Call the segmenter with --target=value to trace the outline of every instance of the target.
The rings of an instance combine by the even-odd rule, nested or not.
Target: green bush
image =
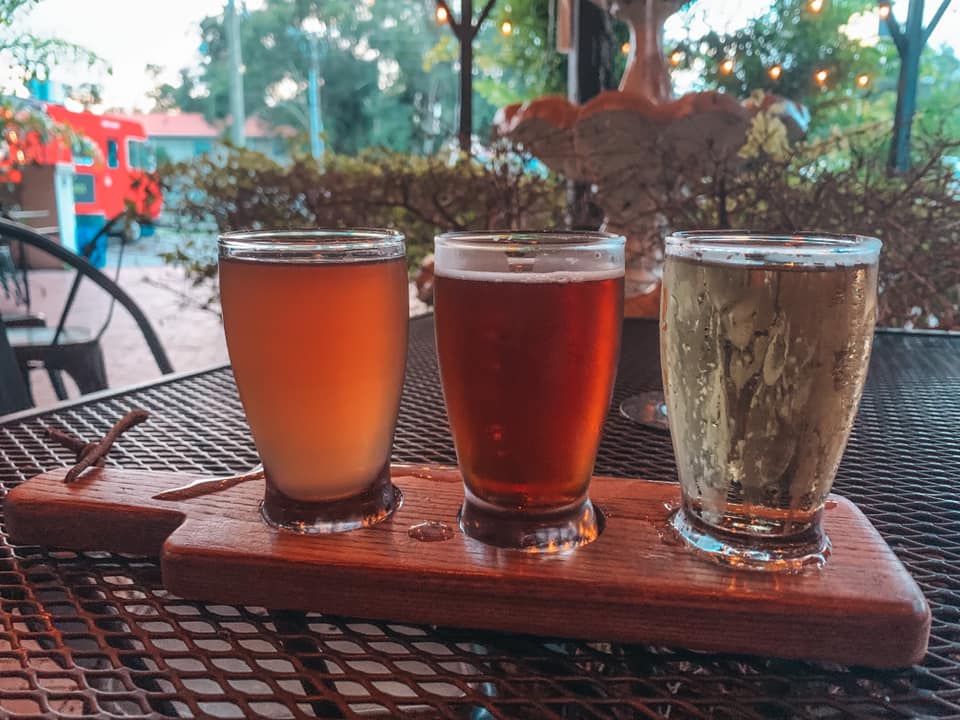
[[[695,182],[670,171],[669,162],[662,158],[662,185],[631,188],[645,210],[628,218],[611,217],[613,224],[627,232],[638,251],[659,254],[664,234],[672,230],[740,228],[788,234],[801,230],[874,235],[884,240],[880,271],[879,325],[960,329],[960,185],[956,156],[960,154],[960,141],[918,140],[916,167],[906,175],[890,176],[885,168],[884,134],[867,132],[789,147],[776,123],[760,118],[737,163],[701,168]],[[503,149],[484,162],[458,157],[419,157],[383,152],[368,153],[357,157],[328,156],[322,167],[307,159],[284,167],[255,152],[230,150],[224,160],[203,159],[165,170],[168,198],[179,197],[176,210],[187,222],[213,222],[218,230],[278,227],[391,227],[405,232],[411,270],[430,252],[435,233],[458,229],[549,228],[562,226],[566,195],[561,180],[528,172],[523,157]],[[194,238],[186,240],[166,260],[182,266],[199,287],[216,280],[216,259],[213,247]],[[603,207],[603,187],[595,199]]]
[[[779,233],[810,231],[863,234],[880,238],[884,244],[880,262],[878,325],[923,328],[960,329],[960,175],[956,157],[960,152],[960,139],[916,138],[916,163],[908,173],[892,176],[886,166],[888,133],[881,127],[789,148],[754,135],[740,153],[746,163],[735,172],[721,171],[704,177],[702,181],[657,192],[656,212],[675,230],[742,228]]]
[[[177,198],[178,216],[192,222],[213,222],[220,231],[254,228],[305,227],[381,227],[401,230],[406,236],[411,270],[431,251],[435,233],[451,230],[553,227],[562,226],[565,197],[562,182],[524,171],[525,158],[503,149],[484,162],[458,157],[417,157],[382,151],[366,153],[356,157],[327,156],[322,166],[307,158],[283,167],[260,153],[244,150],[229,150],[225,158],[204,157],[193,162],[169,167],[164,172],[168,192]],[[187,247],[167,259],[188,264],[196,260],[196,249]],[[187,269],[197,278],[210,277],[209,257]]]

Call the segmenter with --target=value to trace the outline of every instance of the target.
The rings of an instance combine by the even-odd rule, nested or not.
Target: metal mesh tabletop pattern
[[[156,559],[95,552],[73,552],[0,544],[0,717],[201,717],[338,718],[342,717],[537,718],[960,718],[960,338],[880,332],[857,422],[835,488],[861,506],[921,585],[935,613],[929,655],[922,666],[895,672],[656,648],[535,638],[184,601],[164,591]],[[130,468],[224,473],[248,469],[256,460],[229,369],[220,369],[12,420],[0,425],[0,484],[5,492],[35,473],[71,463],[67,452],[47,444],[45,428],[58,427],[80,436],[99,436],[128,408],[141,405],[153,413],[149,422],[122,437],[108,462]],[[598,474],[674,480],[675,469],[668,435],[621,419],[616,409],[626,396],[660,386],[656,323],[627,321],[618,382],[596,468]],[[396,461],[454,463],[437,373],[430,317],[412,321],[408,375],[395,446]]]

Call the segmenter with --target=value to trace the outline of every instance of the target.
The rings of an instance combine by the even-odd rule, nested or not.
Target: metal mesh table
[[[923,666],[899,671],[881,671],[657,648],[515,636],[183,601],[164,591],[155,559],[0,544],[0,717],[121,716],[321,718],[392,716],[484,719],[491,718],[931,718],[960,716],[960,337],[879,332],[859,416],[835,488],[859,504],[922,585],[935,613],[929,653]],[[150,410],[154,417],[122,438],[109,460],[124,467],[221,473],[243,470],[257,461],[228,368],[221,368],[0,423],[0,479],[4,492],[35,473],[69,463],[68,454],[45,441],[45,428],[59,427],[82,436],[100,436],[123,411],[136,404]],[[676,474],[668,436],[630,423],[615,411],[623,397],[660,386],[655,323],[627,321],[619,379],[596,469],[601,474],[671,480]],[[395,448],[396,461],[452,463],[455,459],[438,384],[431,318],[412,321],[408,374]]]

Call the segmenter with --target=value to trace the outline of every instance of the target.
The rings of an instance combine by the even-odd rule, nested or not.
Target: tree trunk
[[[904,39],[898,82],[898,92],[889,162],[890,169],[895,172],[905,172],[910,167],[910,141],[913,117],[915,113],[920,57],[924,44],[923,14],[924,8],[924,0],[910,0]]]

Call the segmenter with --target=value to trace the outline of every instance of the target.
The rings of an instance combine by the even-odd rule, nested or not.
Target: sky
[[[86,67],[63,67],[53,70],[52,79],[76,84],[90,80],[100,83],[105,106],[131,110],[149,110],[151,103],[146,94],[154,83],[145,73],[146,64],[155,64],[165,69],[160,82],[175,82],[180,68],[199,64],[199,23],[205,16],[221,14],[225,0],[41,0],[20,23],[21,27],[40,37],[56,37],[73,42],[98,54],[112,67],[112,75],[101,74],[91,77]],[[769,0],[699,0],[694,7],[697,20],[722,31],[734,29],[769,5]],[[930,41],[933,46],[948,42],[960,51],[960,0],[954,0]],[[894,0],[894,13],[902,20],[906,13],[907,0]],[[927,14],[931,15],[939,4],[938,0],[926,0]],[[262,0],[245,0],[246,7],[253,9],[262,4]]]
[[[154,84],[145,74],[146,64],[155,64],[165,69],[161,82],[176,81],[180,67],[199,64],[199,23],[204,17],[222,13],[225,0],[41,0],[26,16],[20,25],[38,37],[55,37],[72,42],[94,52],[105,60],[112,69],[112,74],[99,73],[92,77],[86,67],[56,67],[51,74],[55,81],[74,83],[93,80],[100,83],[105,106],[147,110],[151,104],[146,94]],[[248,0],[247,6],[253,8],[260,3]]]

